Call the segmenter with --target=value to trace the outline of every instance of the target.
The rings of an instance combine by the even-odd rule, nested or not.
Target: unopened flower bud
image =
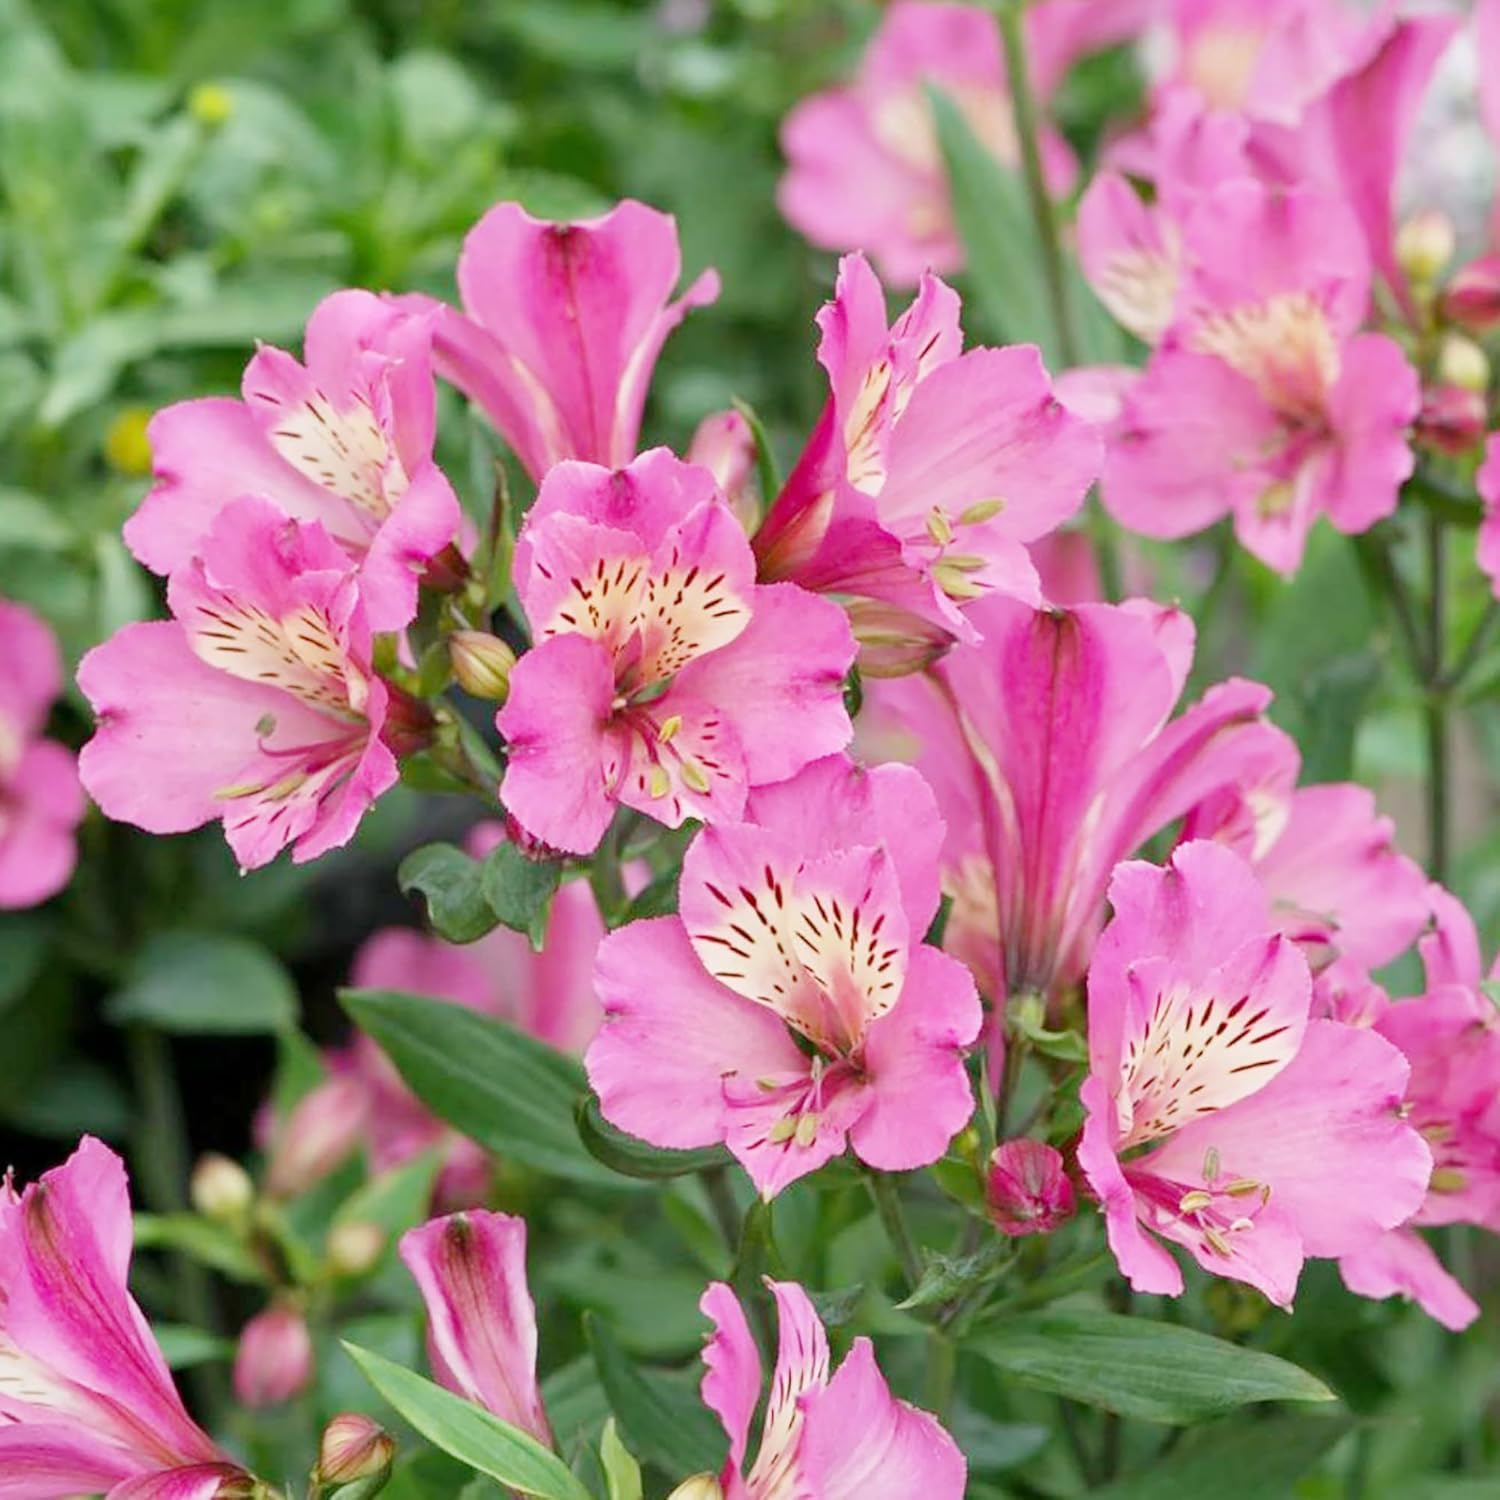
[[[234,101],[231,91],[219,83],[200,83],[191,90],[187,99],[187,109],[192,118],[202,125],[212,128],[222,125],[233,115]]]
[[[152,467],[152,452],[147,433],[152,413],[148,408],[140,406],[127,406],[119,411],[108,427],[104,441],[104,454],[109,465],[119,473],[135,476],[148,474]]]
[[[717,1478],[708,1472],[688,1478],[672,1492],[667,1500],[723,1500],[724,1492]]]
[[[1486,354],[1473,340],[1457,334],[1449,334],[1442,340],[1438,360],[1438,377],[1441,382],[1467,390],[1482,393],[1487,389],[1490,379],[1490,366]]]
[[[310,1333],[303,1314],[289,1303],[278,1301],[250,1320],[242,1330],[233,1368],[233,1386],[236,1399],[245,1407],[260,1408],[281,1404],[294,1398],[310,1384],[313,1375],[314,1355]]]
[[[431,744],[437,721],[430,707],[419,698],[387,682],[386,686],[388,697],[386,717],[381,734],[382,740],[391,751],[399,757],[415,754],[425,749]]]
[[[846,607],[855,638],[859,644],[858,669],[863,676],[874,678],[895,678],[921,671],[941,656],[953,642],[949,632],[897,606],[877,600],[856,599]]]
[[[325,1243],[325,1252],[329,1269],[336,1275],[348,1277],[363,1276],[372,1270],[379,1261],[387,1242],[386,1232],[377,1224],[366,1221],[350,1221],[333,1226],[328,1233]]]
[[[1500,254],[1489,254],[1473,261],[1459,270],[1449,282],[1443,294],[1442,311],[1446,319],[1474,333],[1485,333],[1500,324]]]
[[[228,1157],[210,1152],[198,1159],[189,1183],[190,1200],[195,1210],[205,1218],[221,1223],[233,1224],[243,1219],[254,1201],[255,1193],[254,1184],[245,1169]]]
[[[342,1485],[388,1475],[397,1446],[392,1436],[370,1418],[359,1413],[345,1413],[334,1417],[325,1428],[321,1437],[315,1478],[324,1485]]]
[[[1074,1190],[1066,1175],[1062,1157],[1056,1149],[1044,1143],[1020,1137],[1003,1143],[992,1152],[986,1190],[987,1207],[991,1220],[1003,1234],[1014,1236],[1051,1232],[1071,1216],[1075,1206]]]
[[[275,1131],[266,1178],[266,1192],[274,1198],[296,1197],[324,1179],[352,1153],[364,1133],[368,1111],[366,1091],[355,1078],[333,1076],[302,1098]]]
[[[448,642],[453,675],[463,690],[476,698],[503,703],[508,695],[510,673],[516,663],[516,655],[505,642],[482,631],[462,630],[452,633]]]
[[[1484,396],[1480,392],[1453,385],[1441,385],[1424,391],[1422,405],[1414,426],[1414,437],[1420,445],[1449,455],[1460,455],[1474,447],[1486,436],[1487,414]]]
[[[1447,215],[1437,210],[1425,210],[1402,223],[1397,232],[1395,243],[1396,258],[1401,268],[1411,280],[1419,285],[1430,284],[1446,269],[1454,254],[1456,241],[1454,227]]]
[[[754,484],[756,453],[755,438],[749,423],[740,411],[731,409],[706,416],[696,429],[686,455],[687,461],[708,468],[734,513],[748,532],[753,532],[758,520],[758,502]]]

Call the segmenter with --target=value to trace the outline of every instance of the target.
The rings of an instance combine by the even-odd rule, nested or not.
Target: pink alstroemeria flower
[[[597,845],[619,802],[674,828],[691,816],[710,822],[740,818],[748,789],[787,778],[809,762],[846,746],[852,731],[842,698],[842,683],[855,651],[848,624],[840,608],[791,584],[757,585],[750,544],[708,472],[655,448],[618,471],[570,461],[549,471],[516,545],[515,584],[536,642],[511,671],[509,699],[495,720],[509,747],[501,797],[527,833],[557,849],[586,854]]]
[[[75,829],[86,811],[74,757],[66,747],[41,736],[49,711],[62,689],[63,667],[56,640],[44,621],[23,606],[0,598],[0,654],[7,666],[0,678],[0,909],[15,909],[39,905],[67,885],[77,860]]]
[[[1486,444],[1484,460],[1476,476],[1477,489],[1484,506],[1484,515],[1479,529],[1477,543],[1477,563],[1490,580],[1492,591],[1500,599],[1500,433],[1491,435]]]
[[[85,1137],[71,1158],[17,1194],[8,1178],[0,1185],[0,1494],[8,1500],[69,1500],[77,1495],[105,1493],[112,1500],[228,1500],[250,1494],[250,1480],[188,1416],[146,1320],[126,1287],[133,1235],[126,1177],[121,1159],[95,1139]]]
[[[1186,272],[1170,328],[1142,378],[1126,395],[1122,430],[1108,452],[1102,490],[1106,504],[1121,523],[1147,535],[1173,539],[1201,529],[1230,513],[1242,545],[1284,575],[1297,571],[1311,524],[1322,513],[1341,531],[1357,534],[1392,512],[1414,462],[1405,432],[1420,410],[1419,379],[1397,343],[1384,335],[1360,332],[1370,300],[1370,264],[1358,223],[1342,200],[1311,190],[1275,190],[1247,179],[1228,183],[1195,202],[1182,226]]]
[[[918,1493],[930,1500],[962,1500],[968,1468],[960,1449],[934,1416],[894,1397],[877,1365],[871,1340],[857,1337],[839,1369],[833,1373],[826,1332],[807,1293],[796,1283],[767,1281],[778,1308],[778,1353],[754,1461],[749,1456],[750,1429],[762,1392],[762,1360],[740,1302],[726,1283],[711,1283],[698,1305],[716,1328],[704,1350],[703,1402],[719,1416],[730,1441],[729,1457],[717,1483],[724,1500],[774,1500],[803,1495],[823,1500],[909,1500]]]
[[[704,271],[676,301],[669,300],[682,272],[675,219],[638,202],[626,200],[601,217],[567,224],[537,220],[512,201],[495,205],[468,233],[457,267],[463,312],[416,296],[401,301],[435,310],[436,369],[480,406],[536,481],[566,458],[621,468],[635,456],[647,388],[664,341],[689,310],[713,302],[720,288],[716,272]]]
[[[936,1160],[973,1111],[963,1052],[976,1038],[982,1017],[972,980],[961,964],[921,940],[939,906],[938,857],[943,828],[931,791],[909,767],[859,768],[832,756],[779,786],[756,790],[747,807],[748,822],[705,829],[687,851],[680,883],[679,916],[630,923],[607,936],[599,951],[596,980],[606,1019],[585,1060],[606,1119],[656,1146],[686,1148],[725,1142],[766,1198],[851,1147],[861,1160],[883,1170],[910,1170]]]
[[[422,1294],[428,1316],[428,1354],[433,1376],[441,1385],[550,1446],[551,1435],[536,1378],[537,1325],[526,1273],[526,1225],[523,1219],[496,1212],[472,1211],[433,1220],[402,1235],[398,1251]]]
[[[1428,1194],[1410,1224],[1341,1261],[1341,1272],[1350,1289],[1368,1297],[1409,1296],[1446,1327],[1460,1330],[1478,1317],[1479,1308],[1413,1226],[1471,1223],[1500,1233],[1500,1013],[1479,988],[1484,979],[1477,935],[1467,910],[1442,887],[1429,888],[1435,929],[1420,942],[1427,983],[1423,996],[1388,1004],[1374,1020],[1374,1030],[1400,1048],[1411,1064],[1410,1120],[1431,1146],[1434,1163]],[[1500,978],[1498,959],[1488,977]]]
[[[418,579],[432,558],[453,541],[461,519],[457,498],[432,458],[435,424],[431,313],[407,311],[366,291],[347,290],[326,298],[308,319],[302,363],[276,347],[261,347],[245,369],[241,400],[218,397],[179,402],[156,413],[149,428],[157,483],[123,529],[126,542],[139,561],[160,574],[175,574],[190,563],[226,505],[247,494],[270,501],[291,519],[318,523],[360,566],[360,588],[373,629],[400,629],[416,615]]]
[[[305,862],[347,842],[367,808],[397,777],[396,757],[381,739],[391,695],[371,666],[371,633],[354,565],[320,524],[291,521],[269,501],[244,497],[219,513],[192,559],[173,572],[167,589],[172,620],[130,624],[83,657],[77,680],[97,715],[97,730],[79,757],[83,784],[108,816],[160,834],[182,832],[222,818],[226,838],[242,868],[260,867],[291,843],[295,862]]]
[[[994,590],[1039,602],[1039,581],[1025,545],[1047,535],[1078,510],[1100,466],[1100,443],[1094,429],[1058,401],[1038,350],[1032,346],[962,350],[959,297],[937,278],[925,275],[911,307],[889,326],[881,286],[863,256],[851,255],[841,261],[835,296],[817,315],[821,334],[818,357],[829,377],[831,396],[799,461],[754,539],[762,579],[791,579],[806,588],[885,601],[966,640],[976,637],[959,606]]]
[[[914,286],[926,271],[953,272],[963,264],[938,134],[927,93],[929,86],[952,99],[980,143],[1003,164],[1018,168],[1020,157],[997,22],[982,6],[898,0],[887,8],[851,83],[807,97],[794,108],[781,126],[781,144],[789,165],[776,193],[779,207],[792,226],[821,248],[838,251],[867,250],[893,285]],[[1058,4],[1036,7],[1026,16],[1032,46],[1045,55],[1047,85],[1059,82],[1071,53],[1107,43],[1108,33],[1077,24],[1074,13],[1102,8]],[[1070,149],[1056,130],[1044,124],[1041,143],[1049,183],[1058,194],[1067,192],[1076,168]]]
[[[948,831],[943,851],[943,882],[953,897],[944,946],[967,963],[992,1001],[1030,989],[1049,996],[1080,981],[1103,916],[1107,882],[1115,865],[1214,791],[1239,783],[1255,749],[1270,691],[1257,683],[1231,679],[1169,723],[1192,661],[1193,627],[1187,616],[1142,602],[1041,611],[998,596],[973,607],[982,644],[956,647],[924,676],[865,685],[876,749],[916,765],[932,786]]]
[[[1265,897],[1245,861],[1219,845],[1197,842],[1180,846],[1166,869],[1140,862],[1119,865],[1109,887],[1114,916],[1096,946],[1088,976],[1089,1075],[1080,1094],[1087,1113],[1078,1162],[1105,1214],[1109,1245],[1123,1274],[1137,1291],[1177,1296],[1183,1291],[1182,1273],[1159,1239],[1185,1247],[1206,1271],[1252,1284],[1279,1306],[1290,1306],[1305,1257],[1339,1257],[1363,1249],[1418,1210],[1433,1164],[1424,1139],[1401,1116],[1409,1069],[1399,1050],[1370,1031],[1309,1017],[1312,978],[1295,944],[1274,931]]]

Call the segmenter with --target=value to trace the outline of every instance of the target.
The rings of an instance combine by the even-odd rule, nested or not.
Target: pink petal
[[[804,1402],[828,1385],[830,1359],[826,1333],[808,1294],[797,1283],[768,1281],[778,1313],[778,1349],[756,1462],[747,1479],[751,1493],[772,1493],[801,1468],[799,1448],[804,1421]]]
[[[0,598],[0,650],[4,655],[7,670],[0,678],[0,736],[13,735],[21,739],[29,738],[43,727],[52,704],[61,692],[63,681],[62,659],[55,637],[46,623],[26,606]],[[4,751],[0,749],[0,775],[4,769]]]
[[[86,812],[74,754],[53,741],[37,740],[27,746],[9,779],[0,774],[0,796],[8,804],[0,824],[0,908],[13,909],[34,906],[60,891],[71,877],[78,856],[74,829]]]
[[[292,1400],[309,1386],[314,1376],[314,1352],[306,1318],[288,1303],[277,1303],[256,1315],[242,1328],[233,1367],[233,1385],[237,1401],[252,1410],[279,1405]]]
[[[762,1370],[759,1350],[740,1302],[729,1285],[717,1281],[710,1284],[699,1301],[699,1309],[714,1325],[715,1331],[707,1340],[702,1355],[705,1371],[701,1387],[703,1403],[719,1416],[730,1441],[730,1466],[737,1473],[744,1468],[749,1431],[761,1393]]]
[[[936,1161],[973,1114],[974,1100],[963,1056],[977,1040],[983,1018],[972,976],[961,962],[930,946],[918,946],[913,952],[901,998],[892,1011],[871,1025],[865,1041],[864,1059],[869,1078],[869,1103],[851,1130],[851,1143],[860,1159],[885,1172],[910,1170]]]
[[[495,722],[507,743],[508,759],[499,794],[528,833],[552,847],[585,854],[594,850],[613,816],[612,787],[606,783],[604,771],[605,743],[603,728],[611,717],[615,678],[609,656],[599,645],[581,636],[562,635],[542,643],[520,658],[510,676],[510,696]]]
[[[222,1494],[234,1495],[242,1491],[249,1481],[244,1471],[229,1465],[214,1464],[185,1467],[129,1479],[109,1490],[106,1500],[214,1500]]]
[[[1480,1316],[1480,1307],[1457,1280],[1448,1272],[1428,1243],[1411,1228],[1391,1230],[1358,1251],[1340,1258],[1340,1275],[1350,1291],[1376,1300],[1398,1295],[1410,1298],[1439,1323],[1453,1332],[1460,1332]]]
[[[1122,175],[1106,171],[1095,178],[1080,200],[1077,227],[1081,265],[1091,287],[1116,320],[1148,344],[1158,343],[1171,321],[1181,274],[1177,233],[1161,210],[1147,206]]]
[[[1480,568],[1489,578],[1493,592],[1500,598],[1500,433],[1487,439],[1484,460],[1476,476],[1476,485],[1485,508],[1478,535],[1476,560]],[[1500,31],[1500,20],[1495,24]]]
[[[1348,534],[1360,533],[1395,510],[1400,487],[1415,469],[1415,457],[1407,442],[1407,430],[1421,407],[1419,376],[1395,341],[1381,334],[1363,334],[1349,340],[1342,349],[1340,378],[1330,396],[1329,411],[1339,442],[1332,472],[1328,475],[1321,501],[1335,527]]]
[[[140,1471],[140,1458],[99,1438],[75,1421],[7,1426],[0,1422],[0,1500],[62,1500],[71,1496],[98,1493]]]
[[[400,1254],[421,1291],[429,1319],[428,1350],[434,1374],[441,1384],[550,1446],[551,1436],[536,1382],[537,1335],[534,1306],[526,1277],[526,1221],[503,1214],[477,1211],[434,1220],[401,1236]]]
[[[965,1492],[967,1465],[957,1445],[933,1416],[893,1397],[876,1364],[873,1345],[864,1337],[855,1340],[841,1367],[825,1387],[801,1398],[806,1419],[799,1446],[800,1470],[810,1492],[825,1500],[909,1500],[917,1494],[932,1500],[960,1500]]]
[[[704,973],[680,920],[666,918],[633,922],[608,936],[598,949],[596,987],[605,1011],[605,1022],[586,1053],[587,1073],[606,1117],[619,1128],[661,1147],[696,1148],[723,1140],[725,1127],[724,1077],[729,1074],[746,1079],[807,1072],[807,1062],[776,1015],[733,994]]]
[[[1418,943],[1428,991],[1450,984],[1473,988],[1478,986],[1484,976],[1478,934],[1471,916],[1460,901],[1439,884],[1428,885],[1427,892],[1433,920],[1433,930]]]

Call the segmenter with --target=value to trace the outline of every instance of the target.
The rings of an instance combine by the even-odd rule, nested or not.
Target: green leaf
[[[33,915],[7,913],[0,917],[0,1011],[25,992],[42,968],[48,947],[48,930],[46,924]]]
[[[611,1170],[628,1177],[651,1180],[676,1177],[730,1164],[732,1158],[722,1145],[690,1150],[660,1149],[618,1130],[603,1117],[596,1097],[590,1092],[578,1102],[576,1114],[578,1134],[589,1154]]]
[[[539,1500],[592,1500],[587,1491],[558,1458],[528,1434],[408,1370],[372,1352],[344,1342],[344,1348],[376,1391],[415,1429],[437,1447],[479,1472]]]
[[[335,1226],[351,1223],[376,1224],[392,1240],[401,1232],[426,1218],[434,1181],[441,1163],[441,1153],[430,1150],[367,1181],[340,1206],[332,1221]]]
[[[606,1324],[593,1315],[585,1316],[586,1333],[603,1386],[611,1406],[634,1450],[675,1477],[718,1469],[724,1461],[726,1442],[718,1422],[700,1402],[695,1386],[679,1382],[662,1373],[633,1365]]]
[[[1349,1430],[1349,1422],[1336,1416],[1320,1417],[1285,1415],[1262,1420],[1212,1424],[1193,1433],[1145,1474],[1128,1477],[1093,1492],[1095,1500],[1179,1500],[1186,1496],[1213,1495],[1218,1500],[1285,1500],[1298,1480]]]
[[[226,1227],[188,1213],[157,1215],[139,1213],[134,1216],[134,1242],[137,1250],[166,1249],[178,1251],[231,1279],[251,1284],[263,1283],[268,1279],[265,1270],[240,1240]]]
[[[678,873],[674,868],[654,878],[627,906],[619,925],[625,925],[632,921],[676,914],[678,909]]]
[[[385,1050],[410,1088],[433,1112],[480,1145],[504,1157],[554,1175],[586,1183],[620,1186],[620,1181],[585,1151],[575,1124],[575,1112],[586,1086],[579,1063],[500,1021],[443,1001],[391,991],[343,991],[342,1002],[356,1023]]]
[[[1054,1310],[1011,1317],[976,1334],[965,1346],[1022,1384],[1114,1411],[1124,1416],[1172,1424],[1194,1423],[1250,1403],[1269,1401],[1323,1402],[1337,1399],[1321,1381],[1293,1364],[1262,1352],[1245,1349],[1188,1328],[1108,1313]]]
[[[1015,1260],[1016,1247],[1002,1235],[991,1235],[981,1249],[969,1255],[957,1256],[930,1253],[918,1284],[905,1301],[897,1304],[898,1310],[913,1310],[953,1300],[999,1279]]]
[[[540,951],[544,938],[550,904],[561,880],[562,864],[558,860],[539,861],[528,858],[517,845],[507,840],[497,845],[484,860],[481,869],[481,888],[486,901],[499,921],[508,928],[527,934],[534,949]]]
[[[782,479],[765,425],[755,408],[745,400],[735,396],[732,404],[749,426],[755,447],[755,459],[762,506],[769,507],[779,494],[782,486]]]
[[[451,943],[469,943],[489,933],[500,919],[486,897],[482,882],[480,863],[453,845],[439,843],[420,847],[402,860],[397,873],[398,884],[404,893],[418,892],[425,899],[429,922],[439,935]]]
[[[179,1370],[215,1361],[233,1359],[236,1345],[230,1340],[202,1329],[187,1325],[153,1322],[152,1331],[170,1369]]]
[[[612,1416],[606,1422],[601,1436],[600,1457],[608,1487],[609,1500],[643,1500],[643,1486],[640,1466],[619,1437],[615,1420]]]
[[[145,1023],[169,1032],[196,1035],[248,1035],[283,1031],[293,1025],[297,1011],[296,991],[286,969],[259,945],[240,937],[206,932],[172,931],[153,935],[132,967],[130,980],[106,1002],[105,1015],[116,1024]]]

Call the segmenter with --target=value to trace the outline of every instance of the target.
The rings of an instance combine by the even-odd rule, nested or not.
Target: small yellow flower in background
[[[200,83],[190,91],[187,101],[188,112],[196,121],[207,127],[216,127],[226,122],[234,112],[234,100],[232,92],[223,85],[214,83]]]
[[[129,475],[143,475],[150,472],[152,465],[152,455],[146,429],[152,414],[151,409],[141,406],[129,406],[122,409],[111,422],[104,440],[104,454],[110,466],[121,473]]]

